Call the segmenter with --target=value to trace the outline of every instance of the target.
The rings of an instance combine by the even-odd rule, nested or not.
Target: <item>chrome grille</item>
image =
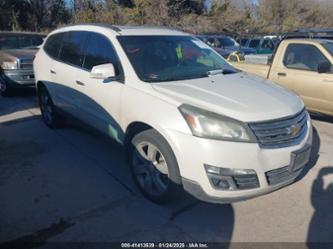
[[[275,120],[265,122],[251,123],[249,125],[252,130],[257,138],[261,148],[279,148],[291,146],[298,144],[303,140],[306,134],[308,128],[307,125],[307,113],[305,109],[297,114],[291,117]]]
[[[267,181],[269,185],[274,185],[296,178],[302,169],[302,168],[296,171],[289,171],[289,166],[287,166],[285,167],[269,171],[265,173]]]
[[[251,174],[253,175],[241,175],[233,176],[233,179],[237,188],[237,189],[241,190],[257,188],[260,186],[258,178],[256,174]]]
[[[33,60],[31,59],[19,59],[19,68],[22,69],[32,69],[33,67]]]

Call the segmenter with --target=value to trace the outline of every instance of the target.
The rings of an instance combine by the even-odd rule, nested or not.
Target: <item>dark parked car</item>
[[[225,58],[228,58],[231,54],[236,52],[236,53],[242,57],[245,55],[254,53],[257,52],[253,49],[249,48],[241,48],[240,44],[237,43],[232,37],[221,35],[209,35],[211,36],[205,35],[201,35],[197,37],[212,47],[220,54]]]
[[[14,89],[34,86],[33,60],[39,46],[43,43],[43,39],[45,35],[33,33],[11,32],[0,32],[0,91],[2,96],[8,95],[12,93]]]
[[[273,53],[274,50],[277,43],[278,39],[273,37],[268,36],[266,37],[248,38],[244,38],[240,39],[240,43],[242,47],[242,49],[250,49],[254,50],[256,54],[269,54]]]

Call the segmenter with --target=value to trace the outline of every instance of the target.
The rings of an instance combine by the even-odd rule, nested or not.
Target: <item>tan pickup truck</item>
[[[287,88],[295,92],[301,96],[307,107],[310,111],[324,114],[333,115],[333,41],[320,39],[286,39],[281,42],[272,59],[271,65],[250,64],[245,62],[233,63],[235,67],[243,71],[255,74],[259,76],[267,78],[278,84]]]

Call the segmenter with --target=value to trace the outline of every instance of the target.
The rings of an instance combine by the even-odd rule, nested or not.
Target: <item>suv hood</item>
[[[245,122],[253,122],[276,119],[296,114],[304,108],[304,104],[299,97],[290,91],[262,78],[244,73],[234,73],[236,74],[216,75],[211,77],[189,80],[173,82],[153,83],[152,85],[155,90],[167,97],[177,101],[179,105],[184,104],[190,104],[200,108],[215,112]]]

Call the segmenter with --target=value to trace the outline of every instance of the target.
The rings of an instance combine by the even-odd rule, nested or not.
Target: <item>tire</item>
[[[0,84],[0,90],[1,96],[6,97],[12,96],[13,94],[12,88],[11,90],[8,86],[8,85],[4,79],[0,79],[2,82]]]
[[[57,128],[61,127],[63,123],[61,118],[59,114],[57,112],[56,108],[46,87],[45,86],[41,86],[38,90],[38,96],[39,104],[43,120],[46,125],[50,128]]]
[[[181,185],[181,178],[177,161],[173,152],[170,146],[164,138],[156,131],[152,129],[148,129],[138,134],[131,140],[130,159],[131,170],[134,180],[142,193],[147,199],[159,204],[173,201],[183,193],[183,189]]]

